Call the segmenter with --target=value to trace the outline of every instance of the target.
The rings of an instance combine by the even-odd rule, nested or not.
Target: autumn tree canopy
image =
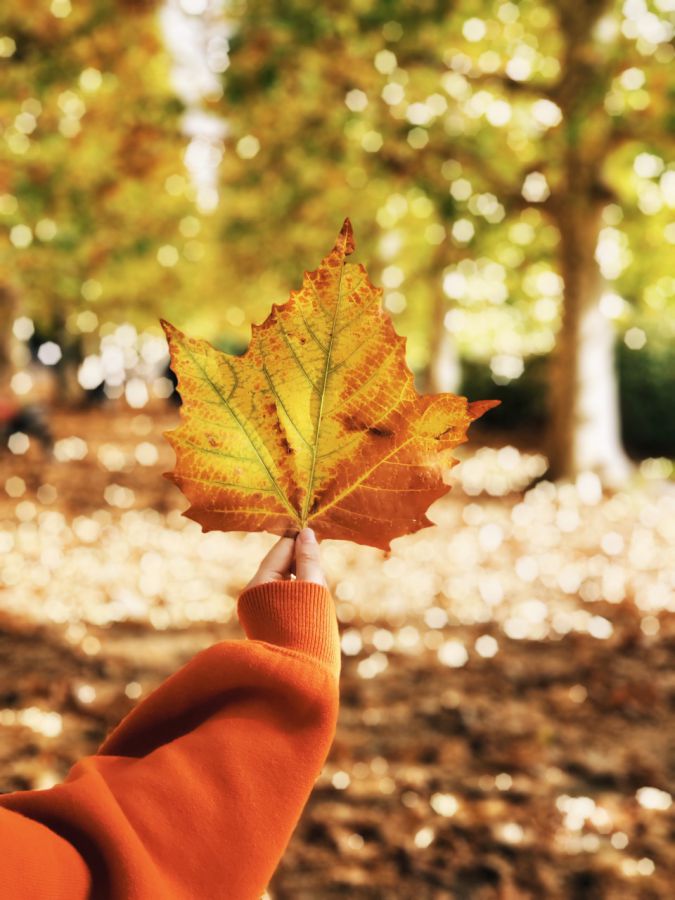
[[[672,17],[665,3],[475,3],[446,8],[395,3],[309,12],[305,5],[269,2],[247,9],[237,24],[222,111],[231,125],[233,151],[224,161],[223,229],[242,260],[253,259],[261,225],[278,235],[270,243],[280,258],[294,259],[306,235],[316,235],[334,207],[336,218],[347,203],[380,257],[386,305],[410,336],[410,357],[416,368],[434,365],[434,355],[448,353],[448,335],[465,356],[487,361],[498,382],[518,378],[529,355],[557,352],[551,394],[552,432],[549,451],[557,474],[572,473],[581,463],[574,436],[584,403],[580,394],[583,319],[602,302],[602,315],[625,330],[673,301],[673,281],[666,268],[675,235],[671,221],[675,199],[672,163],[673,135],[668,99],[673,82]]]
[[[5,320],[17,315],[29,315],[47,332],[61,337],[91,334],[108,321],[147,323],[180,300],[183,280],[200,251],[188,245],[200,229],[192,202],[185,195],[187,184],[183,163],[185,139],[180,129],[180,107],[168,78],[168,62],[157,24],[154,4],[118,3],[92,0],[72,6],[67,0],[22,3],[4,2],[0,19],[0,121],[3,125],[0,146],[0,281]]]

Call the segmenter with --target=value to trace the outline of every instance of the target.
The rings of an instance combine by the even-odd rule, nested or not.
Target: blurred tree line
[[[184,192],[186,181],[181,164],[185,141],[180,126],[181,107],[169,83],[167,59],[157,27],[155,4],[121,0],[91,0],[71,6],[69,0],[55,0],[50,4],[36,0],[3,3],[0,15],[0,181],[0,289],[2,300],[2,356],[7,359],[11,323],[18,314],[32,317],[43,334],[59,339],[64,349],[94,333],[109,320],[147,323],[162,309],[184,309],[185,300],[172,251],[195,206]]]
[[[0,118],[0,196],[3,314],[7,323],[18,310],[78,333],[95,320],[150,322],[160,312],[212,339],[244,347],[249,323],[262,317],[327,249],[346,214],[354,220],[359,256],[385,290],[384,305],[408,339],[409,361],[428,390],[459,389],[461,372],[471,394],[512,398],[499,413],[508,426],[527,408],[548,423],[551,475],[568,476],[591,467],[613,481],[628,471],[619,433],[616,340],[620,339],[625,384],[636,388],[634,360],[652,353],[672,364],[673,250],[675,239],[673,8],[672,0],[582,0],[442,3],[365,0],[348,4],[279,0],[225,7],[232,34],[220,91],[204,98],[204,108],[222,117],[227,127],[219,173],[220,203],[212,213],[200,211],[182,164],[181,110],[168,80],[169,61],[158,37],[155,3],[105,0],[20,4],[10,0],[0,18]],[[623,410],[639,430],[645,405],[633,399]],[[667,408],[668,387],[657,402]]]

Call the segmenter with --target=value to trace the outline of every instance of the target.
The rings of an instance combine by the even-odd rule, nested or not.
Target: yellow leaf
[[[345,539],[386,549],[393,538],[430,525],[424,511],[448,489],[442,475],[455,461],[449,451],[464,440],[469,423],[497,402],[473,403],[451,394],[418,396],[405,360],[405,343],[381,308],[381,290],[371,285],[364,266],[345,263],[354,248],[351,225],[347,219],[332,251],[282,306],[275,306],[263,325],[254,326],[250,346],[241,358],[219,352],[205,341],[189,338],[163,320],[183,401],[181,425],[166,435],[176,452],[176,467],[170,476],[192,503],[186,514],[207,530],[265,530],[282,535],[310,525],[320,538]]]

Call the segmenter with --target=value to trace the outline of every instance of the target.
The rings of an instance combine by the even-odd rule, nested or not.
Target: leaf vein
[[[295,360],[299,368],[314,391],[319,392],[318,388],[314,383],[312,379],[307,372],[301,360],[292,344],[288,335],[284,327],[280,317],[277,319],[280,330],[284,340]]]
[[[214,391],[222,400],[226,408],[237,422],[251,445],[266,472],[269,479],[277,495],[283,504],[291,513],[296,518],[297,514],[283,493],[279,485],[252,438],[232,407],[229,402],[238,384],[237,374],[229,360],[225,359],[225,361],[232,372],[235,384],[227,399],[218,386],[209,376],[189,347],[184,345],[188,353],[197,369],[202,372]]]
[[[270,390],[276,399],[280,404],[290,423],[300,438],[307,447],[311,449],[311,446],[291,416],[281,396],[278,392],[267,367],[263,363],[263,373],[269,386]]]

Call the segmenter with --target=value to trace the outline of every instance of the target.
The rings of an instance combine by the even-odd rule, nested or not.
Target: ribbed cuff
[[[340,643],[333,601],[328,590],[322,586],[311,582],[297,581],[274,581],[252,587],[242,592],[238,604],[238,617],[247,637],[307,653],[327,665],[338,675],[340,670]]]

